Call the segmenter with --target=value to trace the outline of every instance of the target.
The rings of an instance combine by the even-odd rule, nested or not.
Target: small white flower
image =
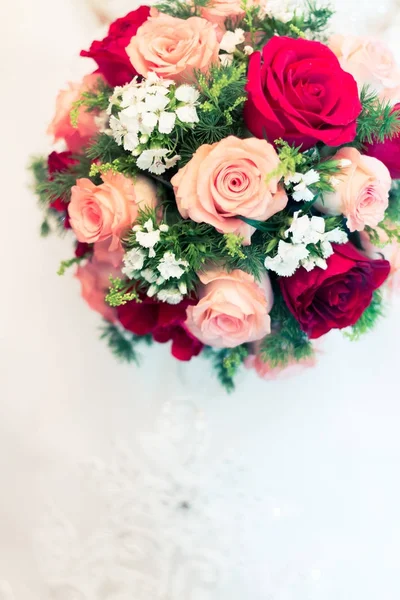
[[[250,56],[254,51],[253,47],[249,45],[247,45],[244,47],[244,51],[245,55]]]
[[[152,284],[147,291],[147,296],[151,298],[152,297],[157,293],[158,289],[158,287],[156,285]]]
[[[157,93],[155,94],[148,94],[145,99],[144,103],[145,103],[146,110],[153,113],[159,111],[163,111],[168,105],[170,101],[169,98],[161,93]]]
[[[164,223],[160,225],[159,228],[161,232],[165,233],[169,231],[169,226],[166,224]]]
[[[158,292],[157,297],[161,302],[165,302],[169,304],[174,305],[179,304],[183,299],[183,297],[179,290],[175,289],[163,289]]]
[[[219,56],[220,62],[222,66],[226,67],[231,65],[233,61],[233,55],[231,54],[220,54]]]
[[[169,280],[170,278],[174,278],[179,279],[184,274],[185,270],[189,265],[188,262],[180,259],[176,259],[175,255],[171,252],[165,252],[163,257],[160,262],[157,268],[160,273],[165,280]]]
[[[307,187],[317,183],[320,179],[320,175],[316,170],[312,169],[304,174],[299,173],[295,173],[286,177],[285,182],[286,185],[295,184],[292,196],[294,201],[303,201],[308,202],[314,199],[314,193]]]
[[[165,163],[166,169],[168,169],[174,167],[181,158],[181,156],[180,155],[176,155],[171,158],[165,158]]]
[[[325,220],[321,217],[315,217],[309,218],[306,214],[300,217],[301,211],[298,211],[294,214],[292,223],[289,229],[284,234],[287,239],[291,233],[291,240],[293,244],[315,244],[319,242],[325,230]]]
[[[141,272],[141,277],[146,281],[151,284],[154,283],[157,279],[157,274],[152,270],[148,268],[147,269],[143,269]]]
[[[347,159],[342,159],[340,160],[339,161],[339,166],[343,169],[348,167],[351,166],[352,162],[351,160]]]
[[[147,170],[152,173],[159,175],[165,172],[166,166],[164,160],[169,151],[166,149],[153,149],[143,151],[139,157],[136,163],[139,168],[143,170]]]
[[[148,253],[150,257],[154,257],[155,253],[154,252],[154,247],[160,240],[160,232],[158,229],[154,231],[152,227],[146,231],[136,231],[136,240],[141,247],[151,249],[153,251]]]
[[[199,122],[199,118],[195,107],[188,104],[187,105],[181,106],[176,109],[176,114],[180,121],[184,123],[195,123]]]
[[[299,266],[300,262],[308,257],[309,253],[305,245],[297,245],[285,242],[281,240],[278,246],[278,254],[275,258],[267,257],[264,264],[267,269],[275,271],[280,276],[292,276]]]
[[[237,46],[245,41],[245,36],[243,30],[238,28],[234,31],[227,31],[223,36],[220,43],[220,49],[230,54],[234,52]]]
[[[194,106],[197,102],[199,98],[200,94],[198,90],[193,86],[186,84],[182,84],[176,89],[175,94],[176,99],[180,102]]]
[[[329,179],[329,183],[333,188],[337,188],[340,184],[341,183],[340,179],[334,176],[331,176]]]
[[[160,286],[164,284],[165,283],[165,279],[161,276],[160,276],[158,277],[157,278],[157,279],[155,283]]]
[[[159,117],[158,129],[160,133],[168,134],[172,132],[174,128],[176,120],[176,114],[172,112],[162,111]]]
[[[146,112],[141,114],[140,121],[140,127],[141,133],[149,135],[153,132],[158,122],[158,118],[156,114],[151,112]]]
[[[182,281],[178,283],[178,288],[182,295],[186,295],[187,293],[187,284],[184,282]]]
[[[128,278],[132,279],[134,272],[139,271],[143,268],[145,257],[146,259],[146,253],[139,248],[134,248],[125,254],[123,258],[124,266],[122,269],[122,273],[126,275]]]
[[[149,140],[149,135],[145,134],[142,134],[139,139],[140,144],[146,144]]]

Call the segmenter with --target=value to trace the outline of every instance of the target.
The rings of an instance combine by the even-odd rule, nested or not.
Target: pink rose
[[[363,37],[344,35],[333,35],[329,41],[329,46],[338,58],[343,69],[349,73],[355,78],[360,90],[364,85],[368,85],[379,93],[381,97],[394,102],[400,100],[400,70],[396,63],[392,53],[381,41],[368,37]]]
[[[297,361],[291,361],[286,367],[272,367],[269,363],[264,361],[259,354],[252,354],[245,360],[245,366],[250,369],[254,369],[259,376],[260,377],[265,380],[285,379],[296,376],[305,368],[314,367],[316,364],[316,360],[315,356]]]
[[[284,209],[288,200],[283,187],[279,185],[277,177],[266,178],[279,164],[279,159],[274,147],[264,140],[249,138],[244,140],[231,136],[217,143],[202,145],[187,164],[172,178],[177,203],[180,214],[185,218],[189,218],[196,222],[210,223],[220,232],[225,233],[232,232],[244,236],[244,244],[250,244],[250,239],[254,229],[239,218],[239,216],[264,221],[276,213]]]
[[[73,152],[79,152],[83,146],[87,145],[92,137],[98,132],[98,127],[96,123],[96,117],[99,115],[95,111],[87,113],[84,107],[79,108],[78,117],[77,128],[72,127],[70,113],[74,102],[80,99],[83,93],[88,91],[96,87],[99,79],[103,79],[101,75],[97,74],[92,74],[84,77],[81,83],[69,83],[69,88],[59,92],[56,102],[56,113],[51,123],[48,128],[48,134],[52,136],[55,141],[63,139],[66,143],[69,150]]]
[[[216,269],[199,274],[202,285],[199,291],[199,301],[197,305],[188,307],[186,326],[193,336],[205,344],[215,347],[234,347],[244,343],[259,340],[270,333],[270,318],[269,313],[273,304],[273,292],[268,276],[264,276],[262,282],[257,283],[253,276],[240,270],[235,270],[229,273]]]
[[[389,277],[387,280],[387,287],[393,291],[400,292],[400,243],[394,240],[391,243],[387,234],[383,229],[378,227],[376,230],[379,236],[381,247],[374,246],[371,242],[367,232],[361,232],[361,243],[368,257],[374,260],[383,258],[390,262],[390,272]],[[394,227],[391,223],[386,223],[390,227]]]
[[[200,17],[191,17],[185,20],[160,13],[156,16],[150,17],[138,30],[126,49],[128,55],[135,70],[143,76],[147,76],[149,72],[154,72],[160,77],[180,82],[193,80],[193,73],[195,69],[206,71],[212,63],[217,63],[219,47],[216,32],[212,24]]]
[[[138,176],[133,180],[121,174],[109,172],[102,176],[103,183],[98,186],[94,185],[89,179],[78,179],[76,185],[72,188],[71,199],[68,209],[72,228],[79,241],[90,243],[110,240],[109,248],[110,252],[119,248],[121,235],[136,221],[139,208],[156,207],[157,203],[157,188],[150,180],[142,176]]]
[[[242,7],[242,0],[212,0],[206,7],[202,8],[201,13],[202,17],[213,23],[223,26],[226,20],[229,19],[235,22],[244,16],[245,12]],[[249,6],[258,5],[260,0],[249,0],[247,4]]]
[[[362,231],[366,226],[375,227],[383,220],[388,204],[391,179],[388,169],[382,162],[374,158],[360,154],[355,148],[346,147],[341,149],[332,159],[349,161],[349,165],[344,167],[341,172],[336,178],[335,191],[324,194],[322,200],[316,202],[316,206],[321,212],[331,215],[338,215],[343,214],[347,219],[347,225],[351,231]]]
[[[103,248],[98,248],[99,244],[94,244],[94,254],[91,260],[87,262],[84,266],[79,266],[77,270],[76,275],[81,284],[81,290],[82,296],[91,309],[101,314],[107,320],[113,322],[117,320],[117,315],[116,310],[109,306],[104,300],[110,286],[110,275],[114,277],[121,276],[121,267],[123,252],[122,247],[117,251],[106,254]],[[100,261],[97,256],[100,249],[101,259]]]

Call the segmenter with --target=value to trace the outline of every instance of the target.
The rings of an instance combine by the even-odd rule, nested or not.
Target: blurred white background
[[[2,5],[1,86],[2,151],[1,156],[2,207],[0,329],[0,600],[356,600],[397,600],[400,563],[400,435],[399,352],[400,310],[398,298],[376,331],[356,345],[344,340],[339,332],[326,337],[317,367],[293,379],[265,383],[249,372],[243,374],[235,393],[227,397],[209,375],[208,364],[198,361],[182,367],[171,358],[167,347],[156,347],[144,353],[142,369],[118,365],[98,337],[99,318],[80,300],[78,283],[68,273],[63,279],[55,276],[60,261],[71,256],[71,239],[38,238],[40,219],[26,169],[29,155],[48,151],[45,129],[52,115],[56,93],[65,82],[91,70],[90,60],[76,60],[80,49],[87,47],[107,21],[135,7],[131,0],[16,0]],[[338,0],[336,27],[343,31],[379,34],[390,44],[400,60],[400,7],[388,0],[379,3]]]

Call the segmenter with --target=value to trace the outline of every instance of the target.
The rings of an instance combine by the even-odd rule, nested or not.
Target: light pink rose
[[[105,302],[105,297],[110,286],[110,275],[114,277],[121,277],[121,268],[123,252],[122,248],[116,251],[108,253],[96,243],[94,246],[94,256],[83,266],[79,266],[77,270],[76,275],[81,284],[81,293],[83,298],[93,310],[101,314],[107,320],[113,322],[117,320],[116,311]],[[97,259],[100,253],[101,260]]]
[[[368,37],[363,37],[344,35],[333,35],[329,41],[329,46],[338,58],[343,69],[353,75],[361,91],[363,85],[368,85],[379,93],[382,99],[386,99],[395,102],[400,100],[400,70],[395,61],[393,54],[381,41]]]
[[[88,91],[96,87],[99,79],[103,79],[101,75],[97,74],[92,74],[84,77],[81,83],[69,83],[68,90],[61,90],[58,95],[56,102],[56,113],[48,129],[48,134],[52,136],[55,141],[61,140],[65,141],[69,150],[73,152],[77,152],[81,150],[83,146],[87,145],[92,137],[97,133],[99,128],[96,123],[96,118],[99,113],[95,111],[87,112],[84,107],[79,107],[77,128],[72,127],[70,113],[74,102],[80,99],[83,93]]]
[[[201,9],[201,15],[209,21],[223,27],[226,20],[229,19],[234,22],[245,16],[245,12],[242,7],[242,0],[211,0],[211,2],[205,7]],[[247,4],[249,7],[255,5],[259,5],[259,0],[249,0]]]
[[[88,179],[78,179],[76,185],[72,188],[71,201],[68,206],[71,226],[78,240],[82,242],[91,243],[109,240],[109,251],[117,249],[120,245],[120,238],[132,225],[137,218],[139,208],[157,207],[157,188],[150,180],[143,176],[138,176],[133,180],[119,173],[108,172],[102,176],[103,183],[97,186]]]
[[[279,164],[279,158],[273,146],[264,140],[254,138],[242,139],[230,136],[217,143],[201,145],[191,159],[172,179],[179,212],[185,218],[189,218],[196,222],[209,223],[222,233],[232,232],[244,236],[244,244],[249,244],[254,228],[242,221],[238,216],[264,221],[276,213],[284,209],[288,200],[283,187],[278,185],[278,177],[266,178]]]
[[[256,282],[253,276],[240,270],[235,270],[229,273],[216,269],[199,274],[202,285],[199,291],[199,301],[197,305],[188,307],[186,326],[191,333],[203,343],[214,347],[229,348],[237,346],[243,343],[259,340],[270,333],[270,318],[269,313],[273,304],[273,293],[269,278],[266,274],[260,283]]]
[[[165,79],[171,79],[177,82],[192,81],[194,70],[206,71],[212,63],[218,63],[219,45],[217,39],[217,34],[212,24],[200,17],[191,17],[186,20],[173,17],[159,12],[158,15],[150,17],[138,30],[136,35],[132,39],[126,50],[133,66],[138,73],[146,77],[150,71]]]
[[[382,228],[378,227],[376,230],[379,236],[380,243],[383,246],[374,246],[371,241],[367,231],[361,232],[361,242],[365,252],[369,258],[374,260],[383,258],[389,261],[391,268],[389,277],[386,282],[386,284],[391,291],[400,292],[400,243],[394,240],[390,243],[388,235]],[[387,223],[388,228],[393,227],[393,224]]]
[[[265,380],[285,379],[297,376],[300,373],[306,368],[314,367],[316,364],[316,359],[315,355],[309,358],[303,359],[299,361],[292,361],[285,367],[272,367],[269,363],[264,361],[259,354],[251,354],[245,361],[246,368],[255,370],[259,377]]]
[[[341,173],[335,177],[335,191],[324,194],[322,200],[316,202],[315,206],[323,213],[331,215],[338,215],[343,214],[347,219],[347,225],[351,231],[362,231],[366,226],[375,227],[383,220],[388,204],[391,179],[388,169],[382,162],[374,158],[363,155],[354,148],[347,147],[340,150],[332,159],[350,161],[350,165],[342,168]]]

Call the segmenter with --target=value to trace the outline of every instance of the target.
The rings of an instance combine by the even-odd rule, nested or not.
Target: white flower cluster
[[[245,42],[245,33],[243,29],[238,28],[233,31],[226,31],[221,40],[220,45],[220,50],[225,53],[219,55],[220,62],[224,66],[228,66],[233,63],[234,54],[237,46]],[[253,48],[247,44],[244,49],[244,54],[249,55],[253,54]]]
[[[324,218],[314,216],[310,218],[306,215],[301,216],[301,210],[294,214],[293,221],[289,229],[285,230],[284,237],[290,241],[281,240],[278,245],[278,253],[274,258],[268,257],[265,260],[265,267],[276,272],[280,276],[291,276],[301,266],[310,271],[317,267],[323,269],[327,269],[327,264],[326,259],[330,257],[333,253],[332,243],[341,244],[348,242],[347,234],[342,230],[339,227],[325,233],[325,222]],[[310,252],[309,245],[316,246],[314,252]]]
[[[315,169],[311,169],[305,174],[300,173],[296,173],[286,176],[284,182],[286,186],[294,185],[293,191],[291,195],[294,200],[298,202],[303,201],[307,202],[312,201],[315,195],[308,187],[320,181],[320,175]]]
[[[137,157],[137,166],[141,169],[146,170],[159,175],[176,164],[180,157],[171,152],[168,137],[179,123],[185,126],[194,126],[199,120],[196,108],[198,104],[199,92],[194,86],[183,84],[176,88],[174,81],[161,79],[154,73],[150,73],[147,78],[139,82],[137,76],[128,84],[122,87],[116,87],[110,99],[108,110],[111,133],[116,142]],[[165,148],[162,142],[165,135]]]
[[[140,247],[131,249],[123,257],[124,266],[121,271],[130,279],[142,279],[150,284],[147,294],[150,298],[156,296],[159,301],[171,304],[177,304],[182,301],[184,296],[187,292],[187,286],[184,281],[180,281],[189,266],[188,262],[175,257],[173,252],[165,252],[160,261],[148,261],[156,256],[155,247],[161,239],[161,233],[167,233],[169,228],[166,224],[161,224],[158,229],[154,227],[154,222],[150,219],[142,226],[136,226],[132,229],[136,234],[136,240]],[[176,280],[172,284],[171,279]]]

